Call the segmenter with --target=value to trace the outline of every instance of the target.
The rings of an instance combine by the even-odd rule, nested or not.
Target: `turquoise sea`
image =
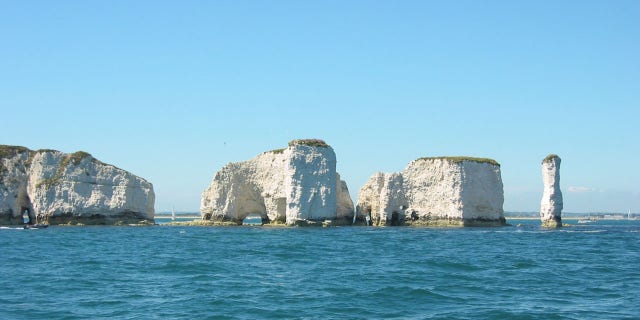
[[[640,221],[606,221],[554,230],[541,229],[537,220],[508,220],[517,227],[446,229],[339,227],[325,228],[209,227],[50,227],[42,230],[0,229],[0,319],[384,319],[640,319]]]

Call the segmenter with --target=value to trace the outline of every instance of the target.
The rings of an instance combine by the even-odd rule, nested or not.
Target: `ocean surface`
[[[640,319],[640,221],[602,221],[555,230],[543,230],[537,220],[508,220],[512,227],[490,228],[440,229],[343,227],[324,228],[212,227],[51,227],[41,230],[0,228],[0,319],[384,319]]]

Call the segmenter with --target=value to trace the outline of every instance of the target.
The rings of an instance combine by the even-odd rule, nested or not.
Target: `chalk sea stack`
[[[228,164],[218,171],[209,187],[203,192],[200,209],[203,220],[240,222],[251,213],[259,214],[266,223],[281,223],[289,225],[317,225],[329,221],[333,224],[344,224],[351,221],[354,213],[353,204],[346,184],[336,171],[336,156],[334,150],[322,140],[314,139],[290,141],[287,148],[265,152],[252,159],[247,161]]]
[[[491,159],[464,157],[433,157],[414,160],[400,173],[375,173],[359,191],[357,205],[357,220],[362,223],[369,216],[373,225],[448,226],[501,226],[506,224],[503,209],[504,196],[499,163]]]
[[[41,150],[33,151],[24,147],[0,145],[0,224],[7,225],[23,224],[23,215],[28,217],[30,223],[64,224],[106,225],[123,224],[152,224],[154,220],[154,205],[155,197],[152,184],[126,171],[100,161],[83,151],[69,154],[54,150]]]
[[[561,158],[553,153],[545,158],[542,162],[543,193],[541,201],[540,214],[541,223],[543,227],[555,228],[562,227],[561,212],[563,208],[563,200],[562,193],[560,189],[560,168]]]

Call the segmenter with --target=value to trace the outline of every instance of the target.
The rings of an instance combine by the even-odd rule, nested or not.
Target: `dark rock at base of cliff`
[[[153,225],[154,221],[146,218],[144,213],[133,212],[129,211],[124,211],[117,215],[89,214],[65,213],[46,217],[43,222],[45,222],[51,225],[128,225],[132,224],[141,225]]]

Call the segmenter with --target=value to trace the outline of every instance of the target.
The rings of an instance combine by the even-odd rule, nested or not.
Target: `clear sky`
[[[640,128],[640,1],[130,1],[0,1],[0,144],[21,145],[33,149],[47,148],[70,152],[81,150],[153,182],[156,193],[156,211],[198,211],[201,193],[225,163],[247,160],[266,150],[281,148],[294,138],[321,138],[335,148],[339,172],[347,182],[353,199],[372,173],[401,171],[411,160],[424,156],[463,155],[492,158],[501,163],[506,211],[538,211],[542,192],[541,160],[551,152],[560,155],[565,212],[640,212]]]

